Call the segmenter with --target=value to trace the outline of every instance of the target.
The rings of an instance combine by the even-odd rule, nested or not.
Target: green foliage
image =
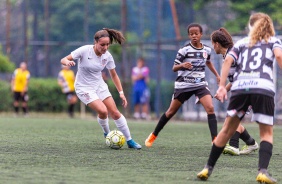
[[[44,79],[39,78],[37,79],[31,78],[29,85],[29,91],[28,93],[30,98],[28,104],[29,102],[29,109],[32,111],[54,112],[60,112],[64,110],[66,110],[67,106],[66,98],[64,94],[61,91],[61,89],[57,83],[56,79],[49,78],[49,79],[44,78]]]
[[[227,6],[221,11],[216,13],[225,12],[225,16],[221,16],[221,20],[224,24],[220,25],[228,29],[230,33],[235,34],[246,34],[246,28],[250,14],[254,12],[260,12],[267,13],[272,18],[275,25],[277,32],[282,31],[282,11],[281,13],[282,0],[274,0],[270,1],[264,0],[255,0],[257,1],[251,0],[228,0]],[[227,1],[219,0],[216,1],[212,0],[198,0],[194,2],[193,6],[195,10],[199,11],[205,7],[211,4],[219,4]],[[230,8],[231,12],[230,13],[225,10]],[[210,16],[207,17],[210,19]]]
[[[1,96],[0,101],[0,112],[6,111],[4,112],[11,111],[12,109],[12,100],[13,98],[11,90],[10,83],[9,83],[5,81],[0,80],[0,92]]]
[[[3,54],[1,50],[1,46],[0,48],[0,72],[13,72],[15,68],[15,64],[10,61],[8,57]]]

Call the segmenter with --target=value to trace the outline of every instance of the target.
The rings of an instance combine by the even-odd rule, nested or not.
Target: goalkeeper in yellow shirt
[[[77,101],[77,96],[76,96],[74,87],[75,75],[73,71],[72,70],[71,71],[69,66],[66,66],[62,65],[62,70],[59,72],[58,77],[58,84],[61,86],[62,90],[62,91],[66,96],[68,104],[68,113],[71,118],[74,117],[74,107]]]
[[[28,110],[27,103],[29,98],[27,93],[28,91],[28,85],[30,77],[30,73],[27,69],[27,63],[25,62],[21,62],[20,65],[20,67],[15,70],[12,76],[11,85],[11,89],[14,95],[14,100],[13,104],[15,113],[17,116],[19,113],[19,107],[21,101],[21,106],[24,114],[25,116],[28,114]]]

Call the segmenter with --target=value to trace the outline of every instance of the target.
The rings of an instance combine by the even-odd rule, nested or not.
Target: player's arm
[[[220,77],[212,62],[211,61],[207,61],[206,64],[207,66],[214,75],[215,75],[217,79],[217,82],[219,85]]]
[[[75,66],[75,62],[74,62],[72,57],[71,54],[61,59],[61,64],[65,65],[66,66]]]
[[[274,51],[275,58],[281,70],[282,68],[282,49],[277,47],[278,48],[274,48],[273,53]]]
[[[182,69],[192,69],[193,67],[191,63],[192,62],[184,62],[180,64],[174,64],[172,70],[175,72]]]
[[[221,101],[222,102],[224,102],[224,100],[227,100],[227,93],[226,86],[225,88],[227,78],[229,73],[230,68],[233,62],[233,57],[232,57],[228,55],[227,55],[224,62],[223,63],[221,71],[221,73],[219,87],[216,93],[217,93],[217,99]]]
[[[14,86],[15,80],[16,70],[15,70],[12,76],[11,83],[11,91],[14,91]]]
[[[26,83],[24,88],[24,92],[27,92],[28,91],[28,87],[30,76],[28,76],[26,80]]]
[[[227,92],[229,92],[232,86],[232,83],[230,81],[225,87]]]
[[[60,73],[57,80],[59,86],[62,87],[63,85],[62,75],[61,77]]]
[[[121,83],[121,82],[118,75],[117,74],[115,69],[110,69],[109,71],[111,78],[112,79],[114,84],[115,84],[116,88],[118,91],[123,102],[122,103],[122,104],[125,108],[127,105],[127,101],[125,96],[123,90]]]

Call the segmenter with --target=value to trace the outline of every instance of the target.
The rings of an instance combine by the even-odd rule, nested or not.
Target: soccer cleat
[[[107,133],[104,132],[104,136],[106,139]]]
[[[223,152],[223,154],[228,154],[236,156],[240,155],[240,153],[239,148],[234,148],[236,147],[231,146],[228,144],[227,144],[224,149]]]
[[[145,145],[148,147],[150,147],[154,144],[153,143],[157,137],[158,136],[155,136],[152,132],[145,141]]]
[[[213,168],[214,167],[210,166],[206,165],[202,171],[197,174],[197,178],[201,180],[205,180],[204,181],[208,179],[208,177],[212,174]]]
[[[128,141],[127,140],[128,148],[138,149],[141,149],[143,147],[141,145],[137,143],[132,139]]]
[[[254,145],[247,145],[243,146],[242,150],[240,152],[241,155],[245,155],[257,150],[259,147],[257,142],[256,141]]]
[[[261,171],[260,169],[256,178],[256,181],[260,183],[269,184],[276,184],[277,182],[277,180],[270,176],[270,175],[267,171],[266,169],[261,169]]]

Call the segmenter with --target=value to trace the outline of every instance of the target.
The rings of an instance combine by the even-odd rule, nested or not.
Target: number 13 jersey
[[[253,47],[249,47],[250,40],[249,36],[238,41],[230,51],[227,55],[232,56],[237,65],[234,76],[233,77],[234,81],[231,89],[232,95],[241,94],[262,94],[270,96],[275,96],[275,89],[273,81],[273,65],[275,58],[273,51],[276,47],[282,49],[282,45],[280,40],[275,37],[270,37],[267,43],[264,40],[256,43]]]

